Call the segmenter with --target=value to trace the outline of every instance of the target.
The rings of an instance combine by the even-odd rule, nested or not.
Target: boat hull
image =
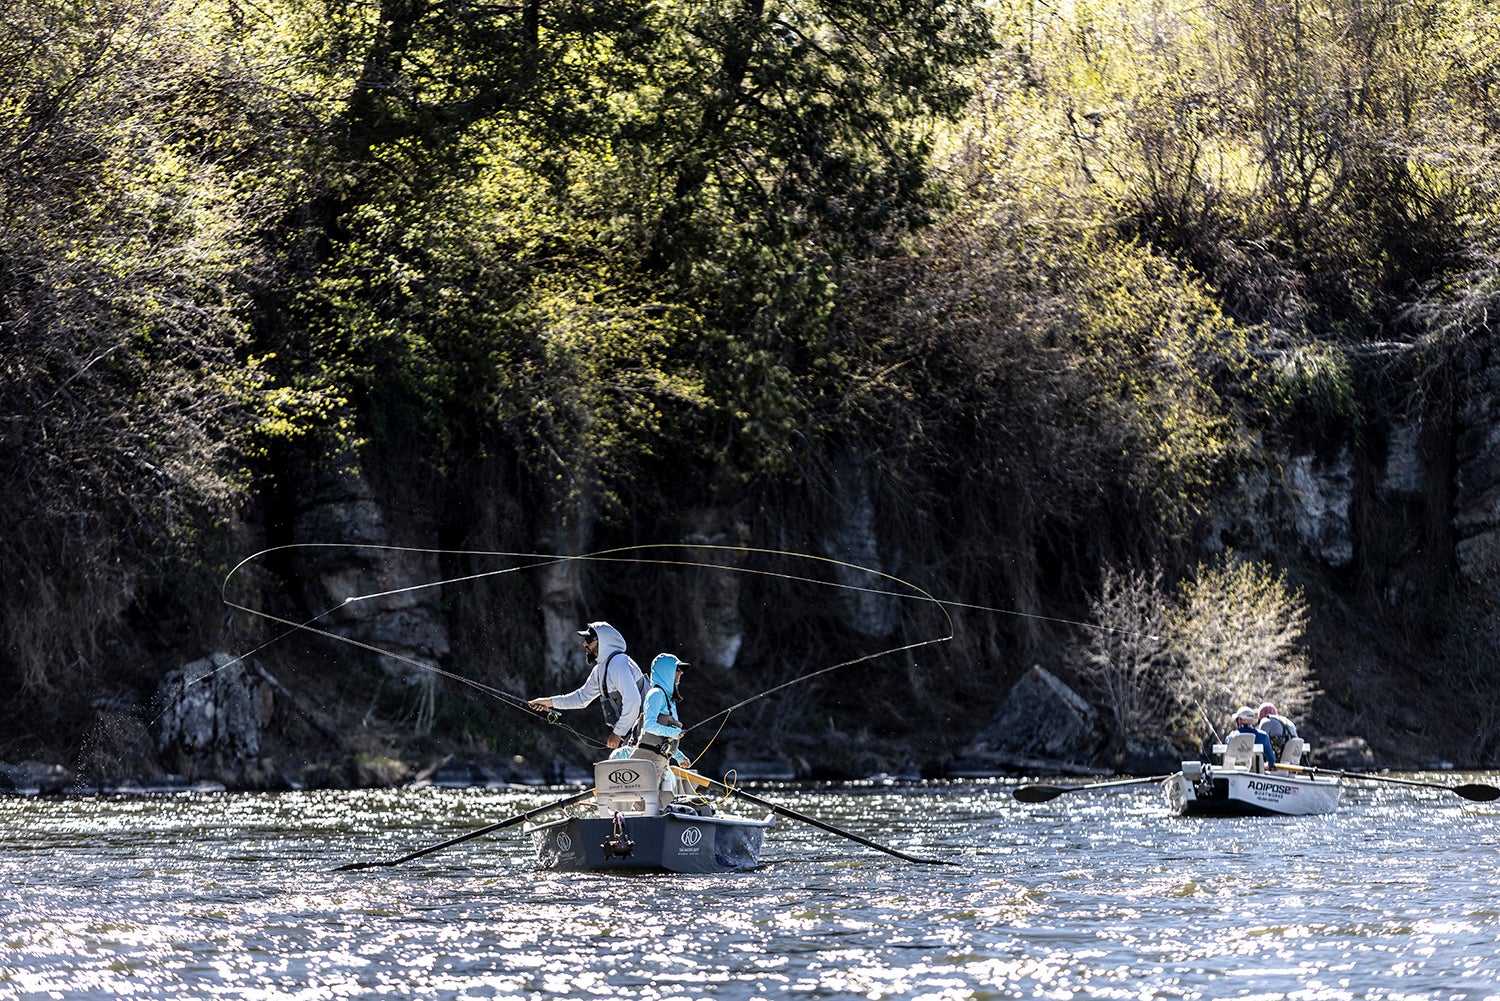
[[[759,820],[728,816],[697,816],[670,813],[653,816],[595,817],[570,817],[528,829],[537,848],[538,861],[542,868],[569,871],[662,871],[684,873],[737,871],[756,868],[765,830],[773,825],[773,819]]]
[[[1184,816],[1295,816],[1328,814],[1337,809],[1343,789],[1343,781],[1272,772],[1255,772],[1247,769],[1203,766],[1185,761],[1183,771],[1166,779],[1164,785],[1173,811]]]

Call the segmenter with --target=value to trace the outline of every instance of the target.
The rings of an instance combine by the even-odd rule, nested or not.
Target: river
[[[1500,999],[1500,803],[1472,803],[1443,791],[1357,780],[1336,815],[1309,818],[1183,819],[1171,816],[1156,785],[1069,794],[1039,805],[1015,802],[1005,781],[856,790],[760,789],[760,796],[905,852],[958,862],[953,866],[908,863],[792,820],[777,819],[755,872],[692,877],[577,875],[538,871],[520,829],[503,831],[396,867],[335,873],[342,863],[400,856],[549,801],[557,790],[421,790],[0,799],[0,998],[210,999],[750,998],[789,995],[817,998]],[[1495,783],[1496,775],[1431,775],[1422,781]]]

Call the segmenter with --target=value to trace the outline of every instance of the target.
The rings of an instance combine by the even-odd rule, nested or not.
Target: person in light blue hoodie
[[[673,654],[661,653],[650,664],[649,687],[646,693],[642,714],[642,731],[633,757],[654,761],[661,771],[661,806],[666,807],[671,802],[675,785],[670,767],[674,759],[680,757],[677,747],[683,731],[678,708],[679,690],[684,669],[690,665]]]
[[[673,654],[661,653],[653,660],[650,667],[650,679],[642,714],[642,732],[637,748],[657,755],[665,760],[671,759],[684,729],[678,717],[678,699],[682,673],[690,665]]]

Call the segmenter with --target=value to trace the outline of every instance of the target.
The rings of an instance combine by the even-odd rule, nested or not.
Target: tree
[[[1083,632],[1077,652],[1077,670],[1112,721],[1115,736],[1123,742],[1129,738],[1156,737],[1172,729],[1184,713],[1176,683],[1181,671],[1169,628],[1170,597],[1164,589],[1160,567],[1153,567],[1149,573],[1132,567],[1123,572],[1105,564],[1098,595],[1090,601],[1090,628]]]
[[[28,0],[11,6],[0,26],[0,65],[6,69],[0,108],[0,410],[0,511],[0,566],[11,583],[0,606],[0,659],[9,691],[54,693],[46,713],[87,711],[78,693],[110,676],[115,658],[144,669],[146,658],[131,651],[136,638],[167,638],[197,628],[213,593],[198,576],[243,494],[242,457],[261,373],[245,357],[247,291],[272,271],[255,235],[278,210],[271,103],[252,70],[217,50],[217,8],[166,2]]]
[[[1300,590],[1288,585],[1285,570],[1279,573],[1267,564],[1240,559],[1229,551],[1213,562],[1199,564],[1194,574],[1178,585],[1179,604],[1167,616],[1172,646],[1179,656],[1182,672],[1176,683],[1187,712],[1202,712],[1219,719],[1240,704],[1274,701],[1285,716],[1303,713],[1316,693],[1303,643],[1309,609]]]

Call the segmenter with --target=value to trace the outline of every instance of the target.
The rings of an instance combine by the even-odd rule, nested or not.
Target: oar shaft
[[[376,867],[389,867],[401,864],[526,821],[543,813],[570,805],[594,795],[595,790],[591,788],[580,793],[541,806],[457,837],[424,848],[395,859],[345,864],[334,871],[353,871]]]
[[[807,824],[819,829],[848,839],[909,862],[924,864],[956,865],[957,863],[946,860],[917,857],[887,846],[764,799],[740,789],[673,767],[674,773],[695,784],[715,789],[727,795],[733,795],[767,809],[778,815]]]
[[[1479,802],[1490,802],[1500,798],[1500,789],[1484,783],[1465,784],[1456,786],[1439,783],[1397,778],[1389,776],[1378,776],[1338,771],[1327,771],[1323,774],[1329,774],[1344,779],[1387,783],[1426,788],[1431,788],[1449,792],[1466,799]],[[1278,765],[1276,768],[1311,774],[1315,777],[1321,770],[1293,765]]]
[[[1034,803],[1045,802],[1067,793],[1154,783],[1163,781],[1178,773],[1140,778],[1129,778],[1076,786],[1061,786],[1041,784],[1027,784],[1016,787],[1012,792],[1013,798],[1023,802]]]
[[[1333,776],[1343,779],[1369,781],[1451,790],[1452,787],[1438,783],[1401,779],[1388,776],[1378,776],[1287,764],[1277,764],[1275,770],[1285,770],[1309,774],[1315,777],[1320,774]]]

